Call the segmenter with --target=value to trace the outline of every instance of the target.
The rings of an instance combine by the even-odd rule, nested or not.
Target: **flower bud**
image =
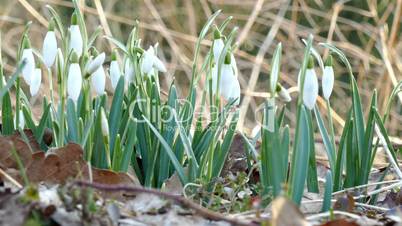
[[[303,101],[306,107],[311,110],[314,108],[318,94],[318,82],[316,74],[314,68],[314,61],[311,55],[309,61],[305,76],[303,91]]]
[[[98,55],[93,59],[89,60],[89,61],[86,67],[86,72],[87,74],[91,74],[95,72],[96,70],[102,66],[105,60],[105,54],[103,51],[102,53]]]
[[[277,91],[278,96],[282,101],[286,102],[290,102],[292,100],[290,95],[287,89],[282,86],[283,85],[277,84],[277,88],[276,93]]]
[[[71,23],[71,25],[69,29],[70,34],[69,51],[74,50],[78,56],[79,57],[81,56],[83,49],[83,41],[80,29],[77,23],[77,16],[75,11],[72,16]]]
[[[23,44],[23,48],[24,48],[22,52],[21,61],[25,61],[26,63],[22,70],[22,74],[25,81],[28,85],[29,85],[35,69],[35,61],[32,49],[31,48],[29,40],[27,36],[24,36]]]
[[[43,59],[44,57],[44,62],[47,68],[50,68],[53,64],[55,60],[57,53],[57,43],[56,36],[54,30],[54,22],[52,19],[49,23],[49,26],[48,31],[44,39],[42,51]]]
[[[78,99],[81,91],[82,85],[82,76],[80,67],[76,60],[77,60],[77,57],[74,51],[73,55],[69,69],[68,74],[67,85],[67,89],[68,97],[72,99],[76,103]]]
[[[101,119],[101,127],[103,136],[108,137],[109,135],[109,127],[108,122],[105,111],[104,112],[103,106],[100,111],[101,117],[100,115]]]
[[[110,64],[110,67],[109,71],[111,82],[112,87],[114,90],[117,86],[119,80],[121,76],[120,66],[116,60],[112,60]]]
[[[106,78],[104,70],[102,66],[100,66],[91,76],[91,83],[93,88],[97,94],[97,95],[101,95],[104,94],[105,90],[105,80]]]
[[[322,80],[322,87],[323,95],[326,100],[330,100],[329,99],[333,90],[334,82],[334,71],[332,65],[332,56],[330,55],[327,59],[325,63]]]

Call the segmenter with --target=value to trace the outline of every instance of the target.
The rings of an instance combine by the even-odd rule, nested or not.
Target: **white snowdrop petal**
[[[101,125],[102,133],[104,136],[108,136],[109,134],[109,130],[108,121],[105,114],[104,110],[102,108],[101,115]]]
[[[71,52],[72,48],[80,58],[81,55],[83,50],[83,42],[81,33],[78,25],[71,25],[69,29],[70,33],[70,38],[69,49]]]
[[[33,77],[31,79],[30,90],[31,96],[35,96],[38,92],[41,84],[42,75],[41,70],[40,68],[35,68],[33,75]]]
[[[132,64],[130,60],[131,59],[127,59],[125,62],[124,73],[125,79],[128,86],[128,83],[132,82],[134,78],[134,72],[135,72]]]
[[[167,70],[164,64],[160,59],[155,56],[154,55],[153,66],[157,71],[159,71],[165,73],[167,72]]]
[[[282,87],[278,94],[278,95],[282,101],[283,100],[285,102],[289,102],[291,101],[291,97],[288,91],[286,91],[288,90]]]
[[[334,74],[333,67],[331,66],[325,66],[323,74],[322,83],[322,89],[324,98],[328,100],[330,97],[333,90],[334,82]]]
[[[145,52],[144,51],[143,58],[141,64],[141,70],[144,75],[148,74],[151,70],[153,66],[154,62],[154,56],[149,49]]]
[[[25,126],[25,120],[22,110],[20,110],[19,113],[19,121],[17,125],[17,122],[16,115],[14,115],[14,126],[17,127],[18,125],[18,128],[23,129]]]
[[[221,76],[219,84],[220,84],[220,94],[227,100],[229,100],[231,96],[232,90],[233,80],[235,79],[231,65],[225,64],[223,64],[221,70]]]
[[[57,53],[57,43],[56,36],[54,31],[48,31],[45,37],[43,44],[42,52],[44,60],[44,62],[47,68],[50,68],[54,63]]]
[[[78,99],[81,91],[82,85],[82,76],[80,66],[76,63],[72,63],[74,64],[71,64],[69,69],[67,83],[67,91],[69,98],[71,98],[75,103]]]
[[[98,94],[96,95],[101,95],[104,93],[105,89],[105,73],[103,67],[101,66],[102,67],[98,67],[98,68],[91,76],[91,80],[92,86],[95,91]]]
[[[218,63],[219,59],[220,56],[224,47],[224,43],[222,39],[215,39],[213,42],[213,53],[215,62]]]
[[[29,85],[31,81],[31,76],[32,78],[35,68],[35,62],[33,54],[32,49],[24,49],[22,54],[22,58],[21,59],[26,61],[26,63],[23,69],[22,70],[22,74],[25,81],[28,85]]]
[[[239,105],[240,101],[240,95],[241,93],[239,81],[238,82],[237,78],[235,78],[232,80],[231,91],[229,96],[229,100],[234,99],[236,99],[235,105]]]
[[[105,58],[105,53],[103,52],[97,56],[89,62],[86,68],[87,73],[90,74],[94,73],[99,67],[101,67],[104,62]]]
[[[318,94],[318,82],[317,77],[315,73],[314,69],[307,69],[305,76],[304,86],[303,93],[303,101],[307,108],[311,110],[314,108]]]
[[[116,61],[112,61],[110,64],[110,76],[112,88],[115,89],[121,76],[120,68],[118,62]]]

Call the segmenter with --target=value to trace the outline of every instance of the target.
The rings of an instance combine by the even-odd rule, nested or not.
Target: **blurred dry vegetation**
[[[281,41],[283,45],[281,76],[283,85],[294,90],[297,82],[297,73],[301,63],[304,45],[299,39],[313,33],[315,42],[332,42],[346,53],[353,66],[367,114],[369,99],[374,89],[378,89],[380,111],[384,113],[386,102],[394,86],[402,77],[401,0],[355,0],[343,1],[321,0],[193,0],[88,0],[80,2],[85,15],[89,33],[99,26],[103,26],[105,35],[112,35],[121,40],[125,41],[132,27],[138,20],[144,48],[152,43],[159,42],[159,54],[168,65],[168,73],[160,76],[165,90],[174,78],[184,96],[189,79],[194,47],[197,35],[207,18],[218,9],[224,10],[217,22],[222,22],[228,15],[233,17],[230,27],[238,26],[238,47],[235,52],[239,70],[240,81],[242,89],[242,124],[247,131],[256,124],[254,112],[267,94],[270,62],[275,46]],[[47,4],[53,6],[62,16],[68,26],[73,5],[70,1],[56,0],[0,0],[0,28],[2,35],[2,44],[3,60],[8,74],[14,69],[17,46],[26,21],[33,21],[30,35],[34,48],[40,49],[50,15],[45,6]],[[335,125],[339,134],[347,110],[350,105],[348,78],[342,65],[338,61],[335,66],[336,80],[334,91],[331,101],[335,112]],[[402,133],[401,99],[394,101],[388,125],[390,135],[400,137]],[[105,39],[99,38],[97,42],[98,49],[109,53],[113,46]],[[292,124],[295,119],[295,109],[293,105],[287,113],[287,120]],[[203,44],[203,52],[207,51],[211,43],[206,40]],[[42,88],[41,93],[48,95],[47,88]],[[317,47],[325,57],[328,53]],[[324,102],[319,100],[320,107],[324,107]],[[296,92],[292,92],[292,97],[296,97]],[[46,84],[48,78],[44,76]]]

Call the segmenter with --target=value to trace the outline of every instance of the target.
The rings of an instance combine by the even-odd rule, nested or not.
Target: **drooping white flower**
[[[70,52],[72,50],[74,50],[78,56],[79,58],[82,54],[83,48],[83,41],[80,29],[77,23],[77,17],[76,13],[73,13],[71,20],[71,25],[69,29],[70,35],[69,48]]]
[[[21,60],[26,62],[26,63],[22,70],[22,74],[25,81],[28,85],[29,85],[31,81],[31,76],[32,78],[35,68],[35,61],[32,49],[31,48],[29,40],[27,36],[25,36],[24,39],[23,44],[24,48],[22,54]]]
[[[127,58],[124,65],[124,72],[125,80],[127,85],[133,81],[135,74],[134,76],[135,71],[133,65],[131,61],[131,59]]]
[[[67,85],[67,89],[68,97],[72,99],[76,103],[78,99],[81,91],[82,85],[82,75],[80,67],[78,63],[78,57],[74,52],[73,55],[73,59],[71,64],[70,65],[68,73]]]
[[[326,100],[330,100],[329,99],[333,90],[334,82],[334,71],[332,65],[332,56],[329,56],[325,63],[322,80],[322,87],[323,95]]]
[[[156,56],[154,47],[152,46],[151,46],[144,52],[141,64],[141,71],[146,75],[150,73],[152,69],[165,73],[167,70],[165,66],[161,60]]]
[[[112,60],[110,64],[110,68],[109,71],[110,75],[111,83],[113,89],[116,89],[116,87],[121,76],[120,66],[116,60]]]
[[[95,72],[96,70],[102,66],[105,60],[105,54],[103,51],[101,54],[97,55],[94,59],[90,59],[88,63],[87,62],[86,71],[87,74],[91,74]]]
[[[314,108],[318,95],[318,81],[314,68],[313,60],[314,59],[310,58],[308,67],[306,71],[303,89],[303,102],[307,108],[311,110]]]
[[[102,66],[100,66],[91,76],[91,83],[93,88],[97,94],[97,95],[101,95],[104,94],[105,88],[106,78],[104,70]]]
[[[35,96],[38,92],[41,84],[42,74],[42,72],[40,68],[35,68],[32,78],[31,77],[30,90],[31,96]]]
[[[229,100],[236,99],[236,100],[235,104],[238,105],[240,101],[240,85],[238,80],[236,76],[234,75],[236,74],[233,67],[231,63],[231,59],[230,54],[229,52],[228,55],[225,60],[225,62],[222,66],[221,71],[221,76],[219,82],[219,92],[221,96],[225,99],[229,101]],[[214,95],[218,87],[217,86],[219,77],[218,76],[218,70],[216,65],[212,69],[212,92]]]
[[[220,30],[219,32],[218,28],[215,28],[214,33],[213,48],[213,54],[215,63],[218,64],[219,59],[222,52],[224,48],[224,41],[222,40]]]
[[[290,102],[292,100],[290,95],[287,89],[283,87],[280,85],[278,85],[279,89],[279,91],[277,93],[280,99],[285,102]]]
[[[57,53],[57,43],[56,36],[54,30],[54,24],[53,19],[49,24],[48,32],[47,33],[44,39],[42,51],[43,59],[44,57],[44,62],[47,68],[50,68],[54,63]]]

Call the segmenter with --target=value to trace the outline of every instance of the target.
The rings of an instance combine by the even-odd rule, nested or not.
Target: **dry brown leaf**
[[[112,171],[103,169],[91,168],[90,173],[89,171],[87,163],[83,160],[83,150],[79,144],[70,143],[61,148],[50,149],[47,153],[45,153],[39,149],[39,146],[33,137],[33,133],[26,129],[25,133],[29,140],[31,148],[36,152],[32,153],[28,146],[23,140],[19,134],[5,137],[0,136],[0,167],[4,168],[8,171],[12,171],[19,168],[11,152],[13,144],[25,168],[27,176],[30,182],[36,183],[40,182],[55,183],[65,183],[69,178],[88,180],[91,173],[94,182],[106,184],[133,184],[136,182],[130,176],[125,173],[112,172]],[[18,175],[16,179],[21,182],[22,178]]]
[[[307,222],[304,216],[297,206],[292,202],[288,199],[284,197],[278,197],[273,201],[271,206],[272,210],[272,226],[290,226],[288,225],[297,226],[307,226],[312,225],[308,222]]]

